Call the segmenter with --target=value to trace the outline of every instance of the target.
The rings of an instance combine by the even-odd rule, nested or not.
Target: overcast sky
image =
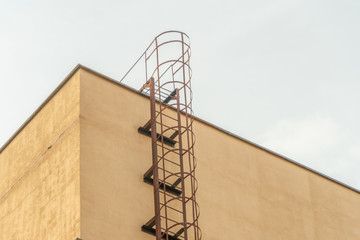
[[[174,29],[186,32],[191,38],[194,100],[193,107],[196,115],[210,122],[354,187],[360,189],[360,93],[360,0],[299,0],[171,1],[91,1],[64,0],[60,1],[20,1],[0,0],[0,146],[4,143],[37,108],[76,65],[80,63],[115,79],[120,79],[140,55],[155,36],[164,31]],[[123,81],[134,88],[131,81]]]

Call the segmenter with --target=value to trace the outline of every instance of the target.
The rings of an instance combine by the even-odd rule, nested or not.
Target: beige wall
[[[200,226],[205,240],[238,239],[360,239],[360,194],[263,150],[198,121],[195,126],[196,140],[195,152],[198,159],[197,177],[199,182],[198,201],[200,205]],[[150,138],[137,133],[137,128],[145,123],[149,118],[149,100],[132,91],[85,70],[81,70],[81,215],[82,219],[81,230],[83,240],[116,239],[120,236],[125,239],[155,239],[140,231],[140,226],[153,216],[153,191],[151,186],[142,182],[143,173],[150,167],[151,161]]]
[[[0,240],[33,240],[37,239],[60,240],[68,239],[73,240],[80,235],[80,211],[79,182],[80,126],[79,117],[80,109],[79,105],[80,77],[79,72],[57,93],[27,125],[0,154]]]
[[[241,239],[360,239],[360,194],[344,187],[280,158],[228,135],[222,133],[203,124],[199,123],[196,127],[197,143],[197,156],[199,160],[198,174],[199,186],[199,201],[201,209],[201,226],[204,233],[205,239],[212,240],[237,236]]]
[[[26,239],[73,240],[78,236],[84,240],[115,239],[133,239],[150,240],[155,238],[142,232],[140,227],[153,216],[153,187],[142,182],[143,174],[151,165],[150,138],[138,133],[136,129],[149,119],[149,103],[148,99],[85,68],[79,68],[76,73],[15,138],[0,155],[0,240]],[[196,139],[195,153],[198,159],[197,176],[199,187],[197,198],[200,205],[200,224],[204,240],[235,239],[360,239],[360,194],[314,173],[197,120],[195,127]]]
[[[155,238],[141,231],[141,226],[153,216],[153,187],[142,182],[143,173],[150,167],[151,159],[150,139],[137,133],[137,128],[146,121],[148,110],[147,99],[140,97],[131,91],[126,90],[111,82],[106,81],[81,69],[81,222],[81,238],[85,240],[111,239],[153,239]]]

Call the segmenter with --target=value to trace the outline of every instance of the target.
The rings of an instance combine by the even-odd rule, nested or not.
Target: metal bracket
[[[182,191],[176,188],[179,183],[181,182],[181,178],[178,178],[172,185],[166,184],[165,185],[165,191],[171,194],[173,194],[177,196],[180,196],[182,192]],[[143,180],[144,182],[150,184],[148,185],[153,185],[153,177],[152,179],[153,171],[153,167],[150,167],[144,175]],[[159,182],[159,189],[164,190],[164,183],[160,181]]]
[[[156,236],[156,232],[155,228],[153,228],[155,225],[155,217],[153,217],[146,223],[141,227],[141,230],[146,233],[150,234],[154,236]],[[184,230],[182,227],[178,232],[173,235],[168,235],[168,239],[166,236],[162,231],[161,235],[163,236],[162,239],[167,240],[180,240],[180,238],[178,238],[180,235]]]
[[[157,134],[157,138],[160,143],[161,141],[161,137],[163,137],[164,143],[165,144],[169,146],[174,147],[176,143],[176,141],[171,138],[165,137],[167,136],[162,136],[159,134]],[[139,127],[138,130],[139,133],[149,137],[151,137],[151,131],[145,128],[146,126],[146,125],[143,127]]]

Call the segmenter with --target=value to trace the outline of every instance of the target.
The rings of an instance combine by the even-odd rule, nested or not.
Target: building
[[[149,99],[138,92],[90,69],[79,65],[69,75],[39,108],[0,150],[0,240],[64,240],[135,239],[150,240],[156,237],[141,231],[141,226],[154,215],[153,190],[151,185],[144,183],[143,176],[151,164],[151,138],[139,133],[137,129],[149,119]],[[199,185],[197,196],[201,214],[199,223],[203,240],[233,239],[360,239],[360,196],[359,191],[343,184],[197,118],[195,122],[197,166],[196,174]]]

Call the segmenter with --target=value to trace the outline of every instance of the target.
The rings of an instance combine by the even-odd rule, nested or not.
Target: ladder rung
[[[152,227],[148,227],[150,226],[143,225],[141,228],[143,232],[150,234],[154,236],[156,236],[156,230]],[[180,240],[179,238],[171,235],[168,235],[168,239],[171,240]],[[161,234],[163,239],[166,240],[167,238],[166,234],[163,231]]]
[[[164,142],[164,144],[168,145],[172,147],[176,144],[176,141],[172,139],[165,136],[163,136]],[[151,131],[146,129],[143,127],[139,127],[138,130],[138,132],[146,136],[151,137]],[[161,135],[157,133],[157,138],[160,143],[161,141]]]
[[[173,139],[177,136],[179,132],[177,131],[176,131],[169,137],[172,139]]]
[[[172,93],[171,91],[171,94],[162,102],[166,104],[171,101],[176,94],[176,90],[175,89]]]
[[[175,232],[177,233],[173,236],[177,238],[178,237],[184,232],[184,228],[182,228],[177,232]]]
[[[182,192],[182,191],[179,190],[171,186],[172,185],[165,184],[165,188],[166,192],[173,194],[177,196],[180,196]],[[153,178],[144,176],[143,181],[148,184],[153,185]],[[164,184],[161,182],[159,182],[159,186],[160,190],[163,190],[164,188]]]
[[[171,186],[171,187],[175,188],[181,181],[181,180],[180,176]]]

